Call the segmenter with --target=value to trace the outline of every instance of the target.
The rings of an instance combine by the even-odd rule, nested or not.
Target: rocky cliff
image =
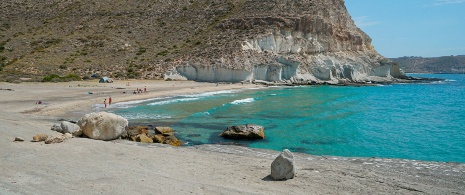
[[[1,28],[0,45],[4,63],[3,75],[25,75],[38,77],[49,74],[77,74],[81,76],[96,74],[118,78],[143,78],[152,79],[185,78],[198,81],[219,82],[235,82],[252,80],[283,81],[298,83],[319,82],[344,82],[389,81],[403,76],[399,67],[377,53],[371,44],[371,38],[356,27],[345,7],[343,0],[235,0],[173,1],[73,0],[5,0],[0,3]]]

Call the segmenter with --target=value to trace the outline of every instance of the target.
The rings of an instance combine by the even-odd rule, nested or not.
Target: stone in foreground
[[[248,124],[244,125],[240,125],[228,127],[224,132],[219,135],[221,136],[228,139],[265,139],[264,128],[265,127],[253,124]]]
[[[111,113],[103,112],[98,113],[93,113],[84,115],[77,123],[83,132],[83,134],[92,139],[101,140],[113,140],[119,138],[125,130],[128,125],[128,120],[120,116]]]
[[[49,144],[60,143],[64,141],[65,139],[66,141],[66,137],[62,135],[60,136],[56,136],[48,138],[45,140],[45,144]]]
[[[51,130],[56,131],[62,133],[63,132],[63,128],[62,130],[61,124],[54,124],[51,128]]]
[[[15,137],[15,140],[13,141],[18,142],[23,142],[24,140],[24,138],[20,137]]]
[[[275,180],[285,180],[294,178],[295,174],[294,157],[292,153],[288,150],[286,149],[272,162],[271,167],[271,178]]]
[[[82,131],[79,126],[73,123],[66,121],[62,121],[60,125],[60,128],[63,130],[61,131],[63,134],[68,133],[72,134],[74,136],[78,136],[82,135]]]
[[[48,137],[48,135],[44,134],[38,134],[34,136],[32,141],[35,142],[45,141]]]

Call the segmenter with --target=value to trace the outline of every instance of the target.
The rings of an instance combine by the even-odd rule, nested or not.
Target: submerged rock
[[[272,179],[277,180],[285,180],[294,178],[295,174],[294,157],[292,153],[288,150],[286,149],[272,162],[271,167],[271,175]]]
[[[219,135],[221,136],[228,139],[265,139],[264,128],[265,127],[253,124],[248,124],[244,125],[240,125],[228,127],[224,132]]]

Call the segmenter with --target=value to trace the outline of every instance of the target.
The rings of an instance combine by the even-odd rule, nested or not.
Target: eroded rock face
[[[295,174],[294,157],[292,153],[288,150],[286,149],[272,162],[271,167],[271,175],[272,179],[277,180],[285,180],[294,178]]]
[[[221,136],[228,139],[264,139],[265,137],[264,131],[264,127],[262,126],[257,125],[253,124],[248,124],[244,125],[240,125],[228,127],[224,132],[219,135]]]
[[[198,57],[186,58],[177,66],[176,71],[182,76],[191,80],[214,82],[234,82],[254,80],[273,81],[290,81],[294,83],[325,82],[337,84],[341,80],[352,82],[377,81],[389,81],[403,76],[399,68],[377,53],[371,43],[371,38],[357,27],[346,10],[343,0],[327,1],[298,1],[285,0],[280,2],[272,1],[246,1],[242,11],[244,15],[227,18],[217,25],[217,28],[237,36],[241,45],[229,54],[223,54],[216,59],[209,60]],[[252,14],[248,12],[251,6],[257,8],[257,4],[270,10],[267,14]],[[284,16],[279,15],[275,11],[287,9],[295,11]],[[249,32],[245,37],[244,32]]]
[[[87,137],[98,140],[113,140],[119,138],[125,130],[128,125],[128,121],[124,118],[120,116],[110,113],[102,112],[97,113],[93,113],[84,115],[77,123]]]

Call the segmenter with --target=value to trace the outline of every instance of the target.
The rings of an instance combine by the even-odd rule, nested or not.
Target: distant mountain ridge
[[[423,73],[458,74],[465,74],[465,55],[459,55],[455,56],[430,57],[421,57],[413,56],[409,57],[389,58],[393,61],[399,63],[400,67],[407,73]]]

